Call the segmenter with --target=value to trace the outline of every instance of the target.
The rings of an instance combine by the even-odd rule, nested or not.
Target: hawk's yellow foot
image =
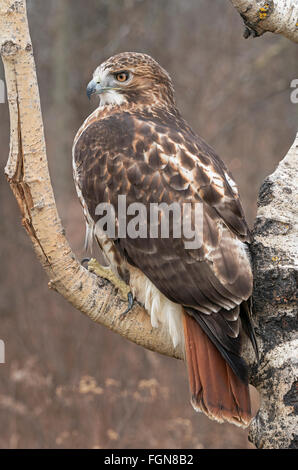
[[[118,277],[110,267],[106,267],[99,264],[97,260],[92,257],[88,263],[88,270],[96,274],[96,275],[109,281],[117,288],[122,300],[129,302],[129,307],[131,304],[131,299],[129,294],[133,295],[130,292],[130,288],[123,280]]]

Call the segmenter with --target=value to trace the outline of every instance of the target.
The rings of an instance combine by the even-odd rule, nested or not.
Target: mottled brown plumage
[[[152,58],[144,54],[124,53],[110,58],[96,70],[92,84],[100,86],[101,104],[78,131],[73,148],[74,174],[78,193],[83,206],[89,230],[94,234],[107,258],[118,274],[130,284],[133,291],[138,292],[138,288],[133,285],[135,273],[142,274],[144,284],[147,278],[165,298],[184,309],[184,332],[187,342],[185,346],[194,406],[219,420],[228,420],[245,426],[249,420],[249,401],[246,366],[241,356],[243,329],[241,325],[241,315],[245,320],[245,324],[250,326],[247,310],[243,308],[252,291],[252,275],[249,257],[245,244],[251,239],[241,205],[236,185],[224,164],[209,145],[196,135],[181,116],[176,106],[170,77]],[[118,195],[126,195],[127,205],[138,201],[149,207],[149,203],[203,203],[203,245],[195,249],[185,249],[185,237],[175,238],[170,231],[170,238],[120,238],[116,235],[112,241],[94,229],[97,219],[95,208],[101,201],[114,204],[117,219],[122,216],[118,212]],[[228,410],[218,403],[208,403],[208,370],[201,368],[196,362],[203,364],[202,354],[209,341],[209,352],[215,350],[213,344],[220,353],[209,364],[212,368],[216,362],[224,371],[227,388],[234,391],[229,396]],[[120,72],[128,83],[115,84],[116,77]],[[190,346],[196,337],[200,343],[194,356],[194,348]],[[195,386],[192,377],[198,377],[199,372],[205,376]],[[213,388],[217,386],[213,371],[209,371]],[[136,294],[137,299],[147,305],[149,301]],[[241,397],[241,403],[237,403],[237,386]],[[253,340],[252,328],[248,326],[246,329]],[[183,337],[182,322],[180,328]],[[206,339],[202,343],[202,334]]]

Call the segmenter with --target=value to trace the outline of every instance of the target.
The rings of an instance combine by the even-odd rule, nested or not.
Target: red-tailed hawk
[[[76,136],[73,148],[74,179],[87,223],[87,242],[95,237],[113,271],[129,284],[133,297],[144,305],[154,327],[162,326],[166,328],[175,346],[179,344],[184,348],[188,370],[192,406],[220,422],[225,420],[244,427],[251,421],[251,411],[246,364],[241,355],[243,332],[247,332],[256,350],[256,345],[247,301],[251,297],[253,280],[249,256],[246,244],[250,238],[236,186],[229,171],[210,146],[196,135],[180,114],[176,106],[172,83],[168,74],[157,62],[147,55],[138,53],[122,53],[110,58],[96,69],[87,89],[87,95],[96,94],[100,97],[99,107],[86,119]],[[176,237],[171,229],[168,237],[150,236],[150,219],[146,216],[148,227],[147,236],[130,236],[108,235],[97,223],[99,219],[97,208],[100,203],[113,204],[117,228],[123,215],[119,208],[119,195],[125,196],[127,206],[136,202],[149,209],[150,204],[191,204],[191,220],[196,202],[202,206],[202,244],[194,248],[187,248],[185,236]],[[161,216],[156,224],[161,225]],[[133,217],[131,212],[127,222]]]

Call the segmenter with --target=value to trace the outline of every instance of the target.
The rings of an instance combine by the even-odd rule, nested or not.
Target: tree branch
[[[291,0],[230,0],[233,5],[239,12],[243,20],[246,27],[244,33],[244,37],[248,38],[251,34],[254,38],[260,36],[266,32],[270,32],[283,35],[294,42],[298,43],[298,2]]]
[[[25,1],[0,0],[0,48],[5,70],[11,124],[10,151],[5,171],[10,186],[17,200],[22,216],[22,222],[33,244],[38,257],[50,279],[49,287],[60,293],[76,308],[96,322],[100,323],[130,340],[142,346],[160,353],[182,359],[182,351],[174,350],[170,340],[161,329],[153,329],[148,316],[140,306],[135,305],[132,312],[124,319],[120,321],[120,315],[127,306],[116,293],[115,288],[109,283],[88,272],[77,260],[66,239],[57,210],[53,193],[48,169],[39,94],[31,41],[28,27]]]

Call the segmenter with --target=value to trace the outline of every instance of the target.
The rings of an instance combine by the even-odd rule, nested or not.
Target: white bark
[[[246,26],[245,37],[247,37],[251,34],[254,36],[259,36],[268,31],[274,33],[283,35],[294,42],[298,43],[298,0],[230,0],[233,5],[238,11],[242,17]]]

